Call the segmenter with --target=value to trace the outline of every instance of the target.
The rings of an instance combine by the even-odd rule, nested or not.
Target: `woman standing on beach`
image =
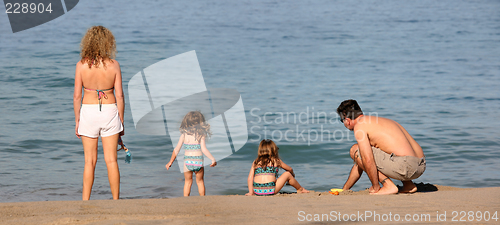
[[[98,137],[101,136],[104,155],[104,159],[106,163],[111,192],[114,200],[119,198],[120,182],[120,175],[117,160],[117,150],[118,138],[124,134],[123,118],[124,116],[124,97],[123,93],[121,72],[119,63],[114,59],[116,52],[116,44],[113,34],[106,28],[102,26],[92,26],[81,40],[81,60],[76,64],[74,92],[75,133],[77,137],[81,138],[84,150],[85,163],[83,177],[83,181],[82,200],[89,200],[94,180],[94,175],[97,158]],[[82,87],[84,94],[82,99]]]

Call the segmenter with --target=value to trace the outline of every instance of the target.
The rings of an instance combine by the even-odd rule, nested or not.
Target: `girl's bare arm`
[[[208,150],[206,147],[206,142],[205,137],[202,137],[200,143],[201,149],[204,155],[206,155],[210,160],[211,158],[212,164],[210,166],[212,167],[216,165],[217,163],[215,159],[212,155]]]
[[[181,147],[184,142],[185,134],[182,134],[176,147],[175,147],[170,160],[166,165],[167,171],[171,166],[172,164],[179,152]]]
[[[248,190],[250,191],[246,194],[244,195],[254,195],[253,190],[253,184],[254,172],[255,168],[254,170],[254,165],[252,164],[251,170],[250,170],[247,181],[248,185]]]
[[[293,171],[293,168],[289,166],[282,161],[280,160],[281,161],[281,165],[280,167],[287,171],[291,173],[294,178],[295,176],[295,175]]]

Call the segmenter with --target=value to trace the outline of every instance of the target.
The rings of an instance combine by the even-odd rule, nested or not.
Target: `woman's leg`
[[[284,173],[277,179],[276,184],[275,193],[278,193],[283,187],[287,181],[291,185],[297,190],[297,193],[309,193],[309,191],[303,188],[298,182],[292,175],[291,173],[287,171],[287,172]]]
[[[193,180],[192,179],[192,174],[193,172],[186,169],[184,170],[188,172],[184,172],[185,181],[184,188],[184,196],[186,197],[190,195],[191,188]]]
[[[97,148],[98,138],[90,138],[85,136],[81,136],[84,152],[85,163],[84,168],[83,177],[82,200],[89,200],[90,198],[92,188],[94,180],[94,176],[95,168],[97,160]]]
[[[120,185],[120,176],[119,169],[117,161],[117,146],[118,142],[119,134],[116,134],[111,136],[105,137],[101,137],[102,141],[104,157],[106,164],[108,172],[108,178],[113,199],[119,199]]]
[[[195,172],[196,176],[196,182],[198,187],[199,195],[201,196],[205,196],[205,192],[204,177],[204,167],[202,167],[199,171]]]

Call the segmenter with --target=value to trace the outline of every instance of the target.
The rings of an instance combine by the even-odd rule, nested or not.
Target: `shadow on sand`
[[[423,182],[419,183],[415,183],[415,184],[417,187],[417,192],[433,192],[438,191],[438,189],[435,185],[428,183],[424,184]],[[402,188],[402,186],[398,185],[397,186],[400,191]]]

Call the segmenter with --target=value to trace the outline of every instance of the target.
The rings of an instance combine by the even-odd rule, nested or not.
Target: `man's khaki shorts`
[[[407,181],[415,179],[421,176],[424,172],[426,168],[426,162],[425,158],[419,158],[412,156],[397,156],[393,154],[389,154],[385,152],[378,148],[372,146],[372,149],[375,163],[377,167],[378,171],[391,178],[403,181]],[[357,153],[361,160],[359,149]]]

